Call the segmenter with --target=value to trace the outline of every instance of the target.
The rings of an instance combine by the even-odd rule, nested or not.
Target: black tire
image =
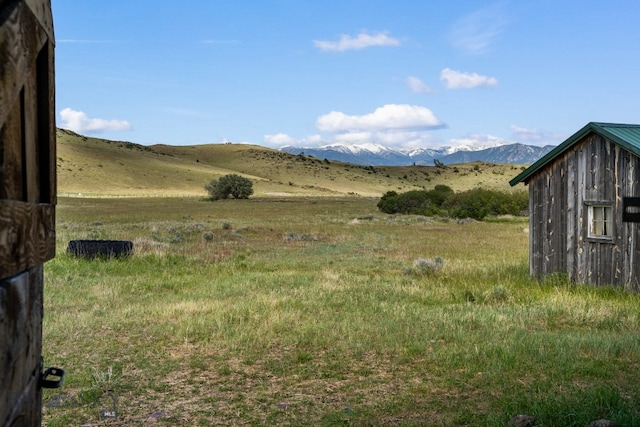
[[[131,241],[119,240],[73,240],[69,242],[67,249],[67,253],[79,258],[121,258],[131,256],[133,249],[133,244]]]

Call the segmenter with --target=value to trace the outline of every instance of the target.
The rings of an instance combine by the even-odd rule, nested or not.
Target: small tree
[[[231,196],[236,199],[248,199],[253,193],[253,184],[250,179],[234,174],[230,174],[221,177],[219,180],[213,179],[204,187],[212,200],[228,199]]]

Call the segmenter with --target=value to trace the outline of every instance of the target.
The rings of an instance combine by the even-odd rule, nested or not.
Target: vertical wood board
[[[42,267],[40,266],[11,278],[0,281],[0,350],[0,376],[2,383],[0,390],[0,425],[11,425],[28,426],[40,424],[41,393],[38,386],[40,366],[42,330],[43,298]]]

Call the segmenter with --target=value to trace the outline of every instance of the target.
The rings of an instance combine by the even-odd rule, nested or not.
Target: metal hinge
[[[43,364],[41,361],[40,368],[41,373],[39,383],[40,388],[54,389],[62,386],[64,380],[64,376],[65,372],[61,369],[56,367],[48,367],[43,372]]]

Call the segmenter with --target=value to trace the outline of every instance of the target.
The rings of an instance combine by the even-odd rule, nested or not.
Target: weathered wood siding
[[[614,143],[592,132],[573,145],[543,169],[531,177],[528,182],[530,195],[530,270],[532,275],[541,277],[554,272],[566,272],[573,281],[600,285],[611,284],[638,291],[640,287],[640,254],[637,242],[640,237],[639,224],[622,222],[622,197],[640,197],[637,185],[640,159]],[[612,203],[613,223],[612,241],[588,237],[588,206],[590,202]]]
[[[3,387],[0,387],[0,406],[3,417],[0,421],[0,425],[36,426],[40,425],[41,401],[41,394],[38,388],[40,373],[43,304],[42,281],[42,267],[40,266],[1,282],[0,289],[0,326],[4,331],[0,336],[0,376],[3,380]]]
[[[49,0],[0,0],[0,426],[39,426],[41,419],[41,392],[39,386],[41,366],[43,299],[43,263],[55,255],[55,214],[56,192],[55,157],[54,76],[54,44],[51,8]]]

